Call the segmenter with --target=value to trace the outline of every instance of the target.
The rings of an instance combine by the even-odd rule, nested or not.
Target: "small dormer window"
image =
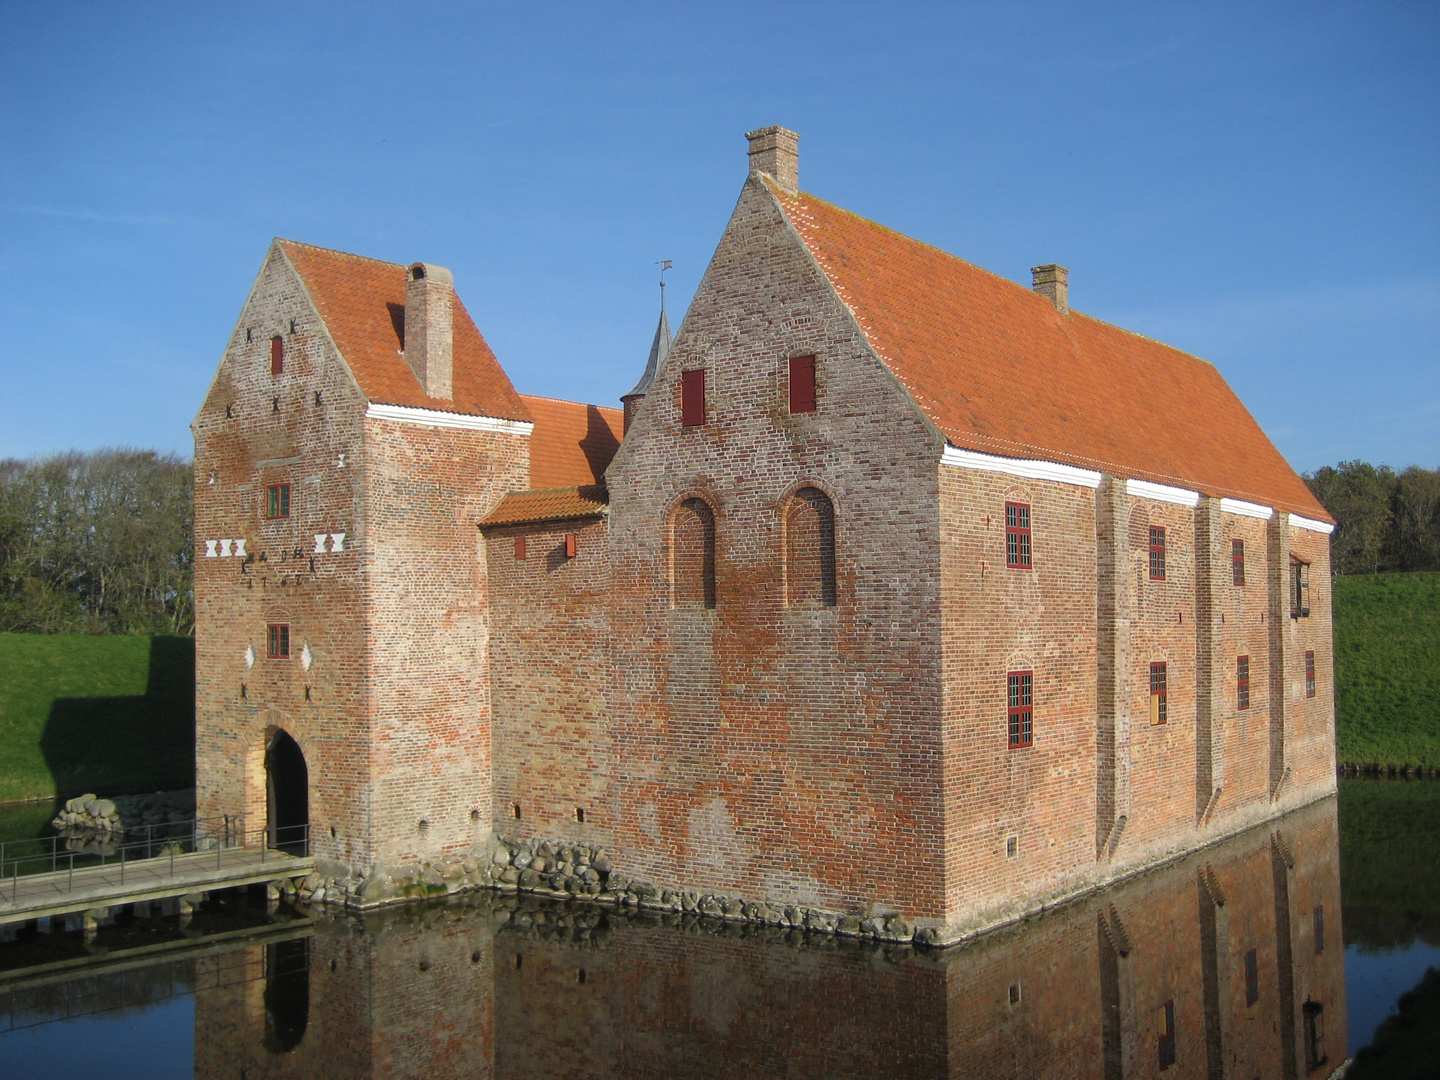
[[[271,338],[270,360],[272,376],[278,376],[284,373],[284,341],[282,336],[276,335]]]

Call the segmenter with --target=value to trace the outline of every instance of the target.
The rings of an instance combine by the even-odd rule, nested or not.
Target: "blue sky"
[[[469,309],[520,390],[614,405],[642,368],[656,316],[656,259],[673,259],[671,311],[684,310],[745,178],[745,130],[777,122],[800,132],[804,189],[1028,285],[1030,265],[1057,261],[1070,267],[1072,306],[1213,360],[1296,469],[1353,458],[1440,466],[1440,5],[1433,3],[635,3],[2,3],[0,24],[0,458],[121,444],[190,453],[189,424],[273,235],[396,261],[448,265]]]

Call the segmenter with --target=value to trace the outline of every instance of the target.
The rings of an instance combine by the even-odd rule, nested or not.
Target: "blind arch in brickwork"
[[[673,513],[671,523],[671,574],[672,602],[674,606],[689,606],[713,609],[716,605],[715,553],[716,545],[715,515],[709,504],[701,498],[689,497],[680,502]]]
[[[834,505],[827,494],[816,487],[806,486],[796,491],[786,502],[783,515],[786,601],[790,606],[809,606],[832,607],[837,601]]]

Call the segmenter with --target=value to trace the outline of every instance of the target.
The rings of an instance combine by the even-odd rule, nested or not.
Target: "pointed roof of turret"
[[[662,308],[646,366],[638,384],[627,394],[622,396],[622,400],[633,397],[647,395],[659,369],[668,356],[673,340],[666,312],[662,303]]]

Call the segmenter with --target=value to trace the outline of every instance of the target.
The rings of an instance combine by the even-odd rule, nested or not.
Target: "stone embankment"
[[[340,868],[322,863],[297,887],[286,881],[275,888],[287,896],[292,888],[302,901],[364,908],[484,889],[586,901],[625,910],[666,913],[765,925],[783,930],[810,931],[874,939],[889,943],[925,943],[929,937],[892,909],[873,908],[864,912],[841,912],[800,905],[783,905],[700,891],[663,888],[617,871],[605,849],[581,844],[559,844],[549,841],[493,842],[487,853],[433,860],[393,869],[376,864],[363,878],[327,876],[325,870]]]
[[[190,822],[195,816],[194,792],[187,790],[117,797],[109,800],[90,793],[67,800],[63,809],[51,822],[51,826],[67,840],[67,848],[74,850],[110,849],[127,839],[132,841],[167,835],[166,827]]]
[[[1338,775],[1345,777],[1379,777],[1429,779],[1440,779],[1440,766],[1419,766],[1406,764],[1350,763],[1342,763],[1337,766]]]

